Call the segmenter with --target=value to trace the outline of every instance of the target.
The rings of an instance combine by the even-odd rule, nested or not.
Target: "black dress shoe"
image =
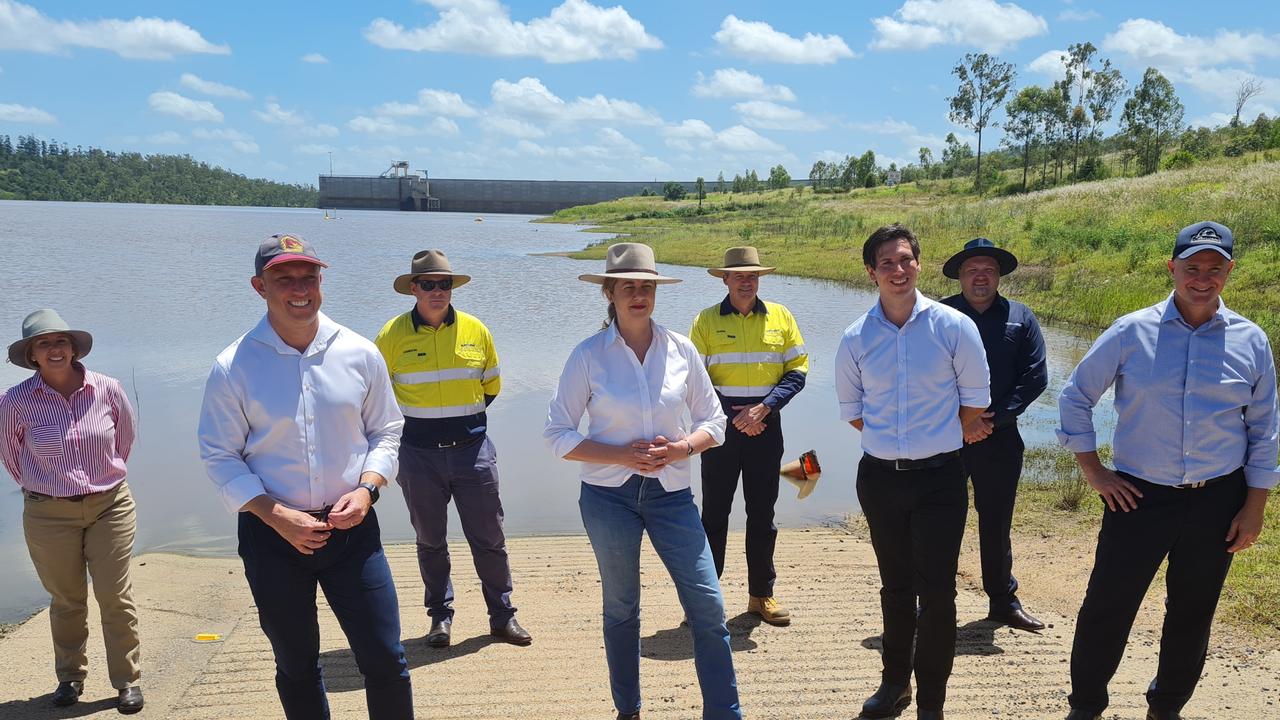
[[[513,616],[502,627],[495,627],[491,629],[491,635],[511,644],[522,646],[526,646],[532,643],[532,638],[530,634],[522,628]]]
[[[1180,711],[1174,710],[1162,710],[1149,707],[1145,720],[1181,720]]]
[[[52,701],[55,706],[64,707],[72,705],[78,702],[79,698],[83,692],[83,681],[62,681],[58,685],[52,695]]]
[[[877,719],[895,717],[910,704],[912,696],[910,684],[902,685],[882,684],[878,690],[864,702],[860,718]]]
[[[425,639],[428,646],[441,648],[449,646],[451,637],[451,619],[433,621],[430,629]]]
[[[944,720],[944,714],[943,710],[930,710],[918,709],[917,714],[918,720]]]
[[[1101,720],[1101,715],[1093,712],[1079,709],[1072,709],[1065,720]]]
[[[144,707],[144,701],[142,692],[138,686],[132,686],[119,691],[117,710],[122,714],[133,714],[139,712]]]
[[[640,712],[636,712],[634,713],[618,713],[616,720],[640,720]]]
[[[1046,626],[1043,622],[1032,616],[1019,606],[1003,612],[991,612],[987,619],[993,621],[998,622],[1013,628],[1026,631],[1037,632],[1044,630]]]

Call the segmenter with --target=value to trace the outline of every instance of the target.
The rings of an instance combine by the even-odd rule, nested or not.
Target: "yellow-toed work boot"
[[[766,623],[777,626],[788,626],[791,621],[790,613],[786,608],[782,607],[775,597],[759,597],[751,596],[748,605],[747,612],[760,616]]]

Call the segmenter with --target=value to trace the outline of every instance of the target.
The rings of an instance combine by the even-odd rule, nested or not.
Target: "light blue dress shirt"
[[[1100,336],[1075,369],[1059,398],[1061,426],[1057,433],[1060,443],[1073,452],[1093,451],[1098,446],[1091,412],[1101,395],[1114,383],[1118,420],[1113,441],[1115,468],[1150,482],[1165,485],[1194,483],[1226,475],[1243,466],[1248,487],[1267,488],[1277,485],[1277,399],[1274,360],[1268,338],[1258,326],[1222,305],[1209,321],[1194,329],[1183,320],[1171,296],[1163,302],[1119,318]]]
[[[983,408],[990,406],[989,371],[981,338],[975,323],[959,311],[928,299],[917,291],[915,304],[907,322],[900,329],[885,317],[879,302],[846,329],[835,359],[835,383],[842,421],[863,420],[862,447],[865,452],[882,459],[921,459],[962,448],[963,433],[959,417],[960,406]]]
[[[288,507],[306,511],[326,508],[357,487],[362,472],[373,471],[390,481],[396,475],[400,437],[404,423],[382,355],[370,341],[320,314],[318,334],[302,354],[279,338],[265,316],[258,325],[219,354],[207,381],[198,429],[201,458],[228,511],[240,511],[247,502],[264,493]]]

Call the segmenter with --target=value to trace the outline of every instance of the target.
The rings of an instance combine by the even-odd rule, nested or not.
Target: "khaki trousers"
[[[87,569],[101,614],[109,678],[113,687],[120,690],[138,683],[141,674],[137,612],[133,599],[129,571],[136,528],[134,500],[125,481],[111,490],[74,500],[59,499],[24,491],[24,531],[28,549],[41,583],[51,596],[50,619],[58,681],[81,681],[87,676]]]

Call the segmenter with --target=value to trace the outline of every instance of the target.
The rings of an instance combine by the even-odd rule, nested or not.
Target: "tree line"
[[[293,207],[317,207],[318,193],[314,186],[282,183],[248,177],[197,161],[186,155],[146,155],[130,152],[117,153],[94,148],[71,147],[54,140],[48,142],[29,135],[19,135],[16,140],[7,135],[0,135],[0,199]]]

